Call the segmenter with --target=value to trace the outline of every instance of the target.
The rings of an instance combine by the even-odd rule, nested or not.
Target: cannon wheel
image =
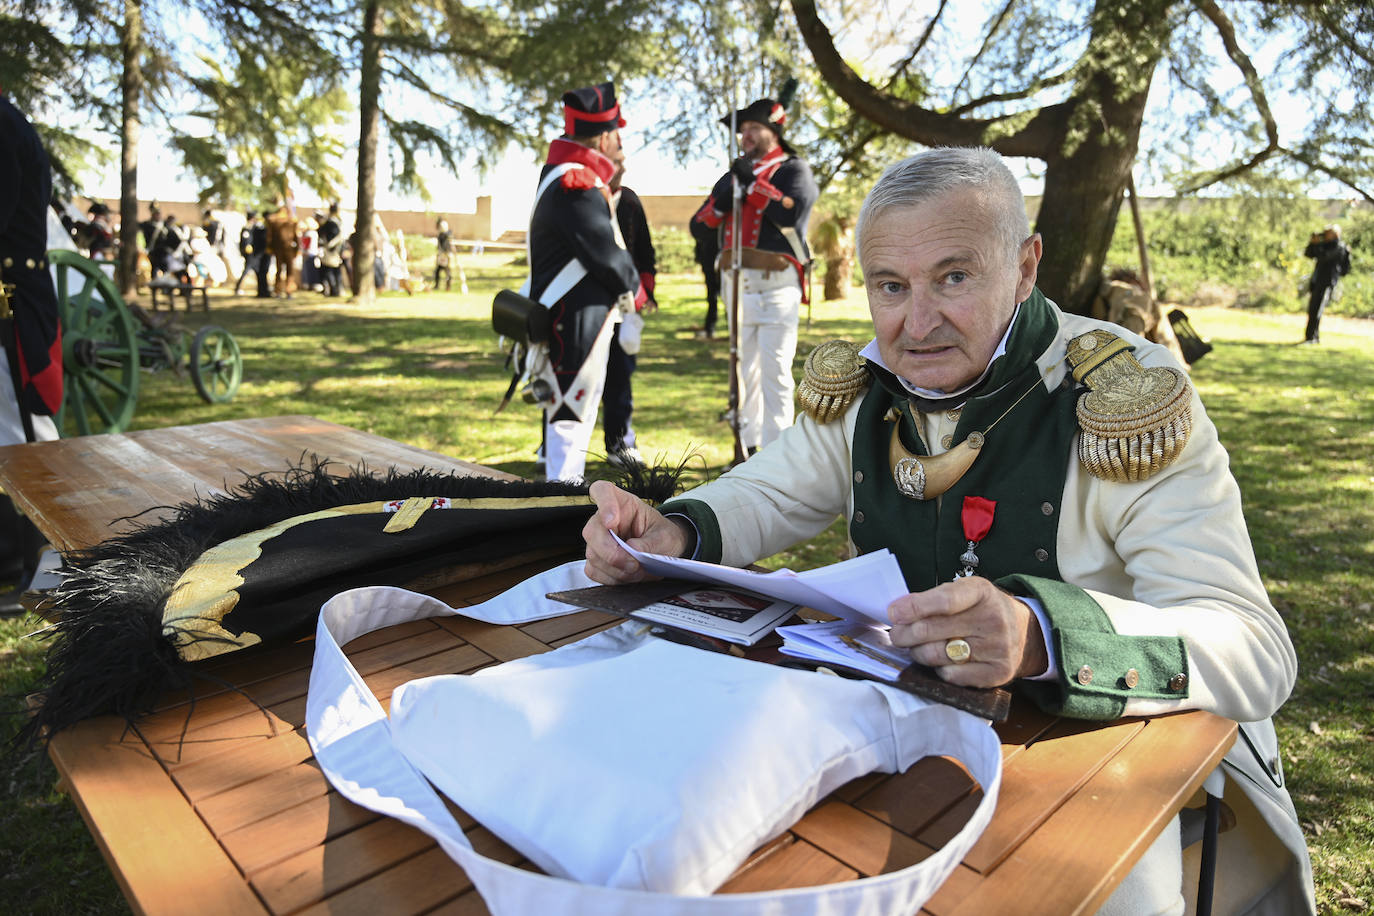
[[[193,339],[190,355],[190,368],[192,380],[199,395],[208,403],[226,403],[233,399],[241,383],[243,363],[238,344],[230,332],[217,326],[209,325],[199,330]]]
[[[95,262],[69,250],[50,250],[48,259],[53,268],[62,332],[64,391],[63,402],[55,421],[60,434],[65,437],[95,433],[116,433],[124,431],[132,419],[136,404],[139,376],[139,346],[132,319],[115,285]]]

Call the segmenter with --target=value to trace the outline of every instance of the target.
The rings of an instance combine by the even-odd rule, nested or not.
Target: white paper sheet
[[[650,573],[664,577],[733,585],[775,598],[810,607],[853,622],[882,626],[890,626],[886,608],[891,602],[909,592],[894,555],[886,549],[866,554],[835,564],[799,573],[786,569],[766,573],[638,551],[612,533],[616,540]]]

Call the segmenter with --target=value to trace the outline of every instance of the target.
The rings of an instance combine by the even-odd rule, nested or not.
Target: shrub
[[[1352,273],[1342,281],[1342,296],[1328,308],[1331,314],[1374,318],[1374,212],[1351,204],[1289,197],[1236,197],[1224,198],[1148,200],[1142,208],[1150,260],[1150,271],[1157,299],[1187,303],[1195,301],[1281,311],[1305,311],[1306,299],[1296,292],[1311,272],[1311,262],[1302,255],[1311,233],[1334,220],[1342,225],[1343,237],[1352,252]],[[1110,266],[1138,264],[1133,223],[1127,209],[1123,208],[1108,255]]]

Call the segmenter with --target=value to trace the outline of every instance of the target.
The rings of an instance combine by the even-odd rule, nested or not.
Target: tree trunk
[[[356,299],[366,305],[375,301],[373,226],[375,214],[376,166],[379,126],[379,109],[382,23],[379,0],[369,0],[365,6],[362,36],[359,112],[361,124],[358,154],[358,193],[353,254],[353,273]]]
[[[1093,15],[1087,55],[1096,71],[1078,83],[1064,109],[1064,131],[1058,144],[1043,156],[1046,163],[1044,194],[1035,227],[1045,242],[1038,283],[1043,292],[1067,311],[1086,315],[1098,289],[1124,193],[1137,154],[1140,131],[1153,74],[1167,44],[1169,0],[1119,7],[1106,0],[1101,0]]]
[[[140,105],[144,84],[141,66],[143,51],[141,28],[141,0],[124,0],[124,18],[120,39],[123,67],[120,80],[121,104],[120,252],[117,268],[117,282],[122,295],[127,296],[135,290],[139,246],[138,231],[137,186],[138,148],[140,134]]]

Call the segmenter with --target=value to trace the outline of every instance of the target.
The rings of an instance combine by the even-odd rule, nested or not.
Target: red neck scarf
[[[546,162],[550,165],[560,165],[566,163],[577,163],[589,169],[605,184],[609,184],[616,170],[615,163],[597,150],[589,148],[570,140],[560,138],[552,141]]]

